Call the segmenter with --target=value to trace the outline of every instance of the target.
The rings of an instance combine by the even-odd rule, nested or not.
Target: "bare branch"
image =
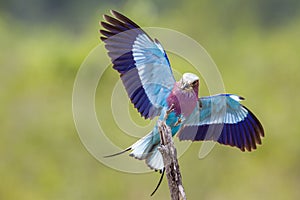
[[[177,152],[172,139],[171,131],[170,127],[167,126],[165,122],[161,121],[158,121],[158,126],[160,134],[161,144],[159,148],[159,150],[161,153],[163,158],[165,169],[165,171],[168,181],[169,188],[172,200],[186,200],[186,198],[184,190],[182,183],[182,179],[177,158]]]

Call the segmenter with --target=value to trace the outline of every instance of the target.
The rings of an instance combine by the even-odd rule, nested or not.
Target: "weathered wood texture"
[[[159,129],[161,141],[161,146],[160,144],[159,150],[162,154],[164,163],[166,176],[168,180],[169,190],[170,190],[171,198],[173,200],[186,200],[186,197],[183,185],[182,184],[182,179],[177,158],[177,152],[172,139],[171,130],[166,124],[165,122],[161,121],[158,122],[159,126]]]

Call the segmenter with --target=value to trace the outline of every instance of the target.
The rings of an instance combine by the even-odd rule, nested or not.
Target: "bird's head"
[[[188,91],[194,90],[194,92],[198,93],[199,83],[199,77],[197,75],[190,73],[184,73],[180,81],[179,80],[180,84],[180,88],[183,90]]]

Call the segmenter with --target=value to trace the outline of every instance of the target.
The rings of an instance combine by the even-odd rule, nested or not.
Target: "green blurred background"
[[[166,179],[154,197],[149,197],[159,178],[157,173],[137,174],[122,173],[106,167],[90,155],[82,144],[76,131],[72,116],[72,89],[76,74],[82,62],[91,49],[99,44],[98,22],[109,9],[115,9],[125,14],[142,26],[154,26],[174,29],[190,36],[204,46],[216,63],[223,77],[227,92],[240,94],[248,100],[244,102],[258,117],[264,126],[266,135],[261,146],[253,153],[243,153],[239,150],[217,145],[208,157],[202,160],[197,159],[201,143],[194,143],[179,160],[184,184],[188,199],[273,199],[300,199],[300,157],[299,112],[300,58],[300,0],[264,0],[242,1],[234,0],[220,1],[214,0],[132,1],[113,1],[45,0],[17,0],[5,1],[1,0],[0,17],[0,98],[0,125],[1,129],[0,148],[0,199],[10,200],[15,199],[29,200],[55,199],[59,200],[92,199],[169,199],[169,194]],[[116,139],[116,143],[124,147],[135,139],[123,141]],[[122,131],[114,126],[114,135],[122,135]],[[118,74],[111,71],[112,80],[118,80]],[[107,81],[102,87],[109,87],[111,82]]]

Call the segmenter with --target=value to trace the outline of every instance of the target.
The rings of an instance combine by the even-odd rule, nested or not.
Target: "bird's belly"
[[[182,117],[181,115],[177,115],[176,112],[172,111],[174,112],[169,113],[166,119],[166,124],[171,128],[172,136],[173,136],[177,133],[181,126]]]

